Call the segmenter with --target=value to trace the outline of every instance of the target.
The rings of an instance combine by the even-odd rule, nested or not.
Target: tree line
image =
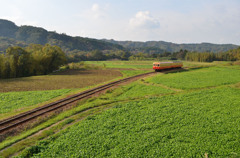
[[[44,45],[45,46],[38,44],[30,44],[29,46],[24,48],[17,46],[15,46],[7,48],[5,52],[1,52],[0,57],[0,78],[12,78],[29,76],[36,75],[44,75],[53,72],[53,71],[58,69],[61,65],[65,64],[67,60],[65,53],[62,51],[60,47],[56,46],[52,46],[48,44]]]
[[[240,60],[240,46],[239,48],[230,50],[226,52],[213,53],[209,52],[200,53],[196,52],[190,52],[186,53],[185,58],[185,60],[190,61],[206,62],[219,61],[235,61]]]
[[[76,51],[67,52],[67,57],[69,62],[90,61],[94,61],[109,60],[113,59],[126,60],[142,60],[155,59],[159,60],[163,59],[176,60],[180,60],[193,61],[202,62],[223,61],[233,61],[240,60],[240,46],[239,48],[230,50],[226,52],[212,53],[214,52],[192,52],[185,50],[181,50],[177,52],[171,53],[172,52],[155,53],[157,52],[151,53],[137,52],[133,52],[125,50],[116,50],[104,51],[96,50],[87,52],[74,50]]]
[[[87,61],[96,61],[111,60],[115,59],[122,60],[128,60],[128,58],[132,55],[129,51],[119,50],[105,50],[107,51],[96,50],[85,52],[87,51],[81,51],[75,50],[73,51],[67,52],[67,54],[68,62],[72,62]]]
[[[113,50],[103,51],[99,50],[89,51],[80,51],[76,50],[68,52],[66,54],[62,51],[60,47],[56,46],[52,46],[48,44],[44,45],[36,44],[30,44],[29,46],[22,48],[24,47],[15,46],[7,48],[5,52],[0,52],[0,78],[12,78],[29,76],[36,75],[44,75],[53,72],[54,70],[58,70],[60,66],[66,63],[76,62],[83,61],[92,61],[111,60],[115,59],[122,60],[146,60],[150,59],[157,60],[165,59],[176,60],[182,60],[202,62],[223,61],[233,61],[240,60],[240,48],[230,50],[226,52],[213,53],[211,52],[205,52],[201,53],[197,52],[190,52],[186,50],[181,50],[177,52],[172,53],[168,52],[160,53],[152,53],[152,54],[140,52],[136,53],[125,50]]]

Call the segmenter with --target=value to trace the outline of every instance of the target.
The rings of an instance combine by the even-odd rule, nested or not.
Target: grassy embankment
[[[114,103],[112,108],[98,115],[91,116],[84,120],[54,135],[48,139],[41,141],[34,146],[23,152],[24,155],[36,153],[35,157],[65,157],[80,156],[105,157],[107,156],[116,157],[204,157],[205,152],[210,157],[238,157],[240,154],[240,135],[239,131],[240,117],[240,91],[239,87],[240,79],[240,71],[238,67],[214,67],[198,69],[191,69],[188,71],[176,73],[163,74],[137,81],[133,83],[114,90],[96,99],[89,100],[86,104],[97,106],[106,103]]]

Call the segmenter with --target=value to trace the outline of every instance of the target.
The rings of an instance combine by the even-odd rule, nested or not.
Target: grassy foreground
[[[152,83],[158,84],[162,84],[173,88],[186,89],[193,89],[209,87],[216,86],[232,84],[236,83],[240,81],[240,70],[234,69],[232,69],[228,67],[210,67],[208,68],[204,68],[200,69],[192,70],[182,73],[175,73],[164,75],[154,77],[149,79],[148,81]]]
[[[113,108],[100,115],[90,117],[86,120],[73,127],[68,131],[62,134],[56,139],[44,141],[40,143],[41,148],[41,152],[34,157],[107,157],[105,156],[115,157],[203,157],[204,153],[208,153],[212,157],[224,157],[233,156],[239,154],[240,139],[239,130],[240,119],[239,116],[239,101],[240,89],[222,88],[217,89],[205,90],[186,94],[182,94],[171,96],[164,96],[160,98],[155,97],[139,101],[135,101],[124,104],[118,104]]]
[[[104,101],[115,102],[120,101],[114,107],[98,115],[90,116],[86,119],[67,129],[49,138],[39,142],[34,146],[24,151],[21,156],[32,155],[35,157],[204,157],[205,152],[210,157],[240,157],[240,108],[239,69],[229,67],[219,68],[212,67],[178,73],[174,73],[159,75],[138,81],[109,92],[97,99],[90,102],[95,105]],[[182,81],[177,84],[179,87],[175,85],[174,75],[190,83],[190,87]],[[190,80],[191,77],[198,76],[198,79]],[[228,77],[219,79],[222,75],[228,75]],[[159,79],[163,81],[160,85]],[[179,88],[184,90],[175,89]]]
[[[32,91],[20,92],[16,92],[0,93],[0,116],[5,114],[14,112],[16,110],[20,110],[26,107],[34,105],[51,99],[69,92],[71,91],[68,89],[64,89],[62,90],[58,90],[40,91]]]

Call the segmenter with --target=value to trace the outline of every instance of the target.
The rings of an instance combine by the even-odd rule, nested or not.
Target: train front
[[[153,69],[156,71],[160,70],[159,69],[160,63],[158,62],[154,62],[153,65]]]

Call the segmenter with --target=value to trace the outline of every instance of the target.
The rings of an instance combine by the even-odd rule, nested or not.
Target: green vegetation
[[[0,93],[0,117],[1,115],[1,114],[10,113],[11,113],[17,110],[43,102],[51,99],[69,92],[71,91],[67,89],[63,89],[61,90],[42,91],[34,91],[20,92],[16,92]]]
[[[188,89],[193,89],[200,88],[217,86],[231,84],[235,83],[240,82],[240,70],[228,68],[226,67],[212,67],[208,68],[205,68],[193,70],[188,71],[183,73],[174,73],[162,75],[162,74],[152,78],[148,79],[147,81],[151,83],[162,84],[173,88]]]
[[[0,54],[2,50],[3,51],[4,51],[10,46],[16,46],[25,47],[28,45],[24,42],[15,40],[15,39],[4,37],[0,37]]]
[[[58,131],[64,129],[69,126],[69,124],[73,123],[77,123],[78,121],[83,119],[90,115],[98,113],[104,110],[113,106],[110,101],[102,101],[97,104],[90,102],[88,102],[81,106],[78,106],[65,112],[58,115],[35,127],[31,129],[27,130],[16,136],[10,137],[7,139],[0,143],[0,150],[5,148],[10,147],[2,152],[0,152],[0,156],[7,157],[12,156],[13,154],[22,150],[27,146],[31,145],[37,141],[39,141],[55,133],[56,133],[60,132]],[[41,130],[47,129],[45,128],[49,128],[46,130],[41,132]],[[30,154],[33,154],[30,152],[26,152]],[[33,135],[35,136],[33,137],[29,137]]]
[[[33,157],[203,157],[205,152],[211,157],[226,157],[237,156],[239,153],[240,140],[238,126],[240,122],[239,113],[240,107],[238,106],[239,102],[240,89],[224,88],[217,88],[215,89],[205,90],[183,94],[174,95],[157,98],[154,97],[137,101],[126,103],[119,103],[113,108],[99,115],[89,117],[84,121],[72,127],[67,131],[58,135],[59,137],[40,142],[35,148],[39,149],[40,153]]]
[[[105,68],[106,69],[119,70],[123,75],[123,77],[127,77],[136,75],[153,71],[152,69],[152,65],[153,61],[123,61],[117,60],[115,61],[86,61],[85,63],[89,65],[93,65]]]
[[[32,44],[28,47],[24,49],[20,47],[10,47],[6,50],[6,54],[0,54],[0,78],[14,78],[27,76],[34,75],[40,75],[44,74],[45,75],[54,71],[54,70],[58,70],[59,66],[63,65],[66,61],[66,57],[64,53],[59,47],[55,46],[51,46],[47,44],[44,46]]]
[[[223,61],[235,61],[240,60],[240,47],[238,48],[229,50],[225,52],[214,52],[216,53],[210,52],[194,52],[180,49],[179,51],[173,52],[164,52],[162,51],[153,53],[152,51],[144,53],[138,50],[138,51],[127,51],[119,50],[121,51],[97,51],[83,52],[79,52],[73,51],[68,53],[68,60],[72,62],[83,61],[94,60],[98,61],[114,59],[125,60],[132,60],[136,61],[141,60],[161,60],[159,61],[166,60],[182,60],[191,61],[202,62]]]
[[[60,47],[64,51],[71,51],[75,50],[82,51],[103,50],[108,50],[123,49],[123,47],[119,45],[106,42],[99,40],[87,38],[77,37],[72,37],[65,34],[61,34],[54,32],[48,31],[42,28],[30,26],[19,26],[21,27],[16,26],[13,22],[6,20],[4,20],[0,19],[0,35],[4,37],[12,38],[19,41],[23,41],[27,43],[28,44],[34,43],[35,44],[39,44],[46,45],[44,44],[56,45]],[[1,47],[0,50],[2,50]]]
[[[70,62],[88,61],[96,61],[113,60],[111,59],[117,60],[115,59],[122,60],[128,60],[128,59],[131,55],[129,51],[123,50],[108,50],[102,51],[98,50],[88,51],[79,51],[75,50],[73,51],[67,52],[68,60]]]
[[[103,65],[107,68],[112,68],[125,69],[129,70],[133,69],[135,70],[142,69],[146,69],[150,70],[151,69],[152,71],[152,65],[153,61],[123,61],[117,60],[115,61],[86,61],[86,63],[90,64]]]
[[[120,70],[120,71],[123,75],[123,77],[128,77],[137,75],[149,72],[153,71],[151,70]]]
[[[0,144],[0,150],[16,142],[18,143],[7,148],[1,154],[5,156],[9,156],[24,149],[27,146],[31,146],[22,152],[21,157],[129,157],[204,157],[205,152],[210,157],[237,157],[240,155],[239,128],[240,121],[239,117],[240,89],[240,69],[239,65],[230,66],[231,62],[197,63],[199,62],[183,62],[189,67],[188,71],[179,72],[164,74],[156,74],[156,76],[144,78],[130,84],[114,89],[107,90],[106,94],[83,101],[78,106],[50,119],[44,123],[15,137],[6,140]],[[138,61],[136,62],[116,61],[98,62],[95,61],[86,63],[95,66],[105,67],[107,72],[111,69],[119,70],[126,76],[130,76],[141,71],[149,71],[152,67],[152,61]],[[41,132],[33,137],[29,137],[40,130],[52,125],[54,126]],[[106,111],[96,115],[98,108]],[[127,70],[126,65],[133,66]],[[96,111],[89,115],[90,110]],[[58,124],[57,121],[63,121]]]
[[[240,47],[236,48],[238,49],[232,49],[226,52],[219,52],[214,54],[214,53],[205,52],[205,53],[190,52],[186,53],[185,58],[185,60],[190,61],[197,61],[204,62],[221,61],[233,61],[240,60]]]
[[[102,97],[102,99],[113,98],[110,100],[124,100],[137,99],[141,98],[146,97],[146,98],[150,96],[160,96],[164,94],[174,93],[175,91],[161,87],[156,86],[152,85],[147,85],[141,82],[135,82],[128,85],[124,86],[123,86],[120,88],[116,90],[115,90],[113,94],[112,93],[105,95],[107,96]]]
[[[237,45],[227,44],[213,44],[209,43],[193,44],[177,44],[169,42],[161,41],[151,41],[143,42],[127,41],[123,41],[105,40],[108,42],[121,45],[131,50],[132,51],[138,51],[146,53],[153,53],[151,54],[157,53],[157,54],[165,52],[176,52],[181,50],[187,50],[193,52],[217,52],[223,52],[227,51],[231,49],[234,49],[238,47]]]
[[[193,44],[176,44],[168,42],[160,41],[137,42],[129,41],[100,40],[78,37],[72,37],[65,34],[64,33],[60,34],[53,32],[48,31],[42,28],[30,26],[23,26],[17,27],[13,22],[6,20],[0,19],[0,35],[3,37],[0,37],[0,51],[4,51],[6,49],[11,45],[18,46],[26,46],[32,43],[45,45],[46,44],[55,45],[61,47],[61,49],[67,53],[68,58],[69,62],[74,62],[94,60],[108,60],[112,59],[129,60],[161,59],[163,57],[169,59],[173,59],[184,60],[186,55],[186,60],[193,61],[205,61],[224,60],[231,61],[240,60],[239,51],[239,46],[230,44],[213,44],[209,43]]]

